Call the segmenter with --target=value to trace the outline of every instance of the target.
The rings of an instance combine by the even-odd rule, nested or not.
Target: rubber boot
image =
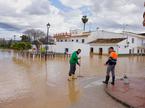
[[[115,85],[115,75],[114,77],[113,75],[111,84],[114,85]]]
[[[72,81],[72,76],[69,76],[68,79],[68,81]]]
[[[110,76],[106,76],[106,80],[102,82],[105,84],[108,84],[108,82],[110,78]]]
[[[72,79],[77,79],[77,76],[73,75],[72,74]]]

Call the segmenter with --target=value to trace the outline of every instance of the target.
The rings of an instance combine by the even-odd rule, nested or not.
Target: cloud
[[[14,30],[19,31],[17,30],[24,31],[25,29],[32,28],[38,28],[43,30],[46,31],[46,25],[49,21],[51,23],[51,27],[53,31],[52,31],[53,33],[59,31],[64,31],[69,29],[67,28],[70,24],[65,23],[65,22],[63,14],[61,14],[59,9],[58,9],[52,5],[50,3],[48,0],[40,0],[42,1],[36,0],[5,0],[5,2],[2,0],[0,0],[0,17],[1,21],[0,28],[2,28],[2,30],[6,30],[8,32],[12,30]],[[61,29],[60,27],[61,24]],[[64,23],[64,27],[63,25]],[[1,11],[2,10],[4,11]]]
[[[143,20],[142,15],[144,10],[143,3],[144,5],[144,1],[142,0],[137,1],[135,0],[108,0],[110,1],[106,1],[100,2],[100,4],[101,8],[99,12],[95,12],[95,10],[97,10],[99,9],[95,7],[98,3],[97,4],[94,2],[92,7],[93,13],[94,11],[93,16],[94,15],[93,17],[96,17],[96,20],[101,20],[102,24],[103,22],[105,23],[109,23],[110,25],[110,22],[114,22],[115,23],[111,23],[110,27],[108,27],[108,29],[112,28],[112,29],[116,30],[115,29],[114,25],[118,25],[128,24],[130,29],[129,30],[133,32],[138,32],[142,30],[143,32],[142,21]],[[107,26],[102,26],[105,28],[107,28]],[[136,26],[136,30],[135,31],[134,26]],[[120,32],[122,29],[123,28],[120,28]],[[119,26],[117,26],[118,29]]]
[[[51,5],[50,7],[50,2],[47,0],[42,0],[40,1],[36,0],[32,0],[31,4],[25,9],[23,10],[26,12],[31,15],[39,15],[48,14],[50,11]]]
[[[92,0],[84,0],[86,1],[82,0],[60,0],[62,3],[63,4],[74,9],[83,7],[84,6],[90,6],[92,4],[91,1]]]
[[[18,31],[22,28],[16,26],[16,25],[11,24],[7,23],[0,22],[0,28],[2,28],[6,30],[13,31]]]
[[[144,0],[88,0],[84,2],[84,0],[80,0],[77,2],[74,0],[60,0],[64,5],[69,6],[75,9],[78,9],[87,6],[88,9],[89,7],[89,12],[86,10],[82,13],[88,15],[89,19],[89,23],[90,22],[97,26],[101,26],[103,30],[104,29],[109,30],[119,31],[119,27],[121,33],[123,24],[128,24],[130,29],[129,30],[134,32],[138,32],[143,31],[142,22],[143,19],[142,16],[144,9]],[[135,29],[134,25],[135,27],[136,25],[136,31]]]
[[[11,31],[13,30],[17,32],[21,32],[27,29],[31,28],[35,28],[40,29],[44,31],[46,31],[46,24],[49,22],[51,25],[50,32],[51,34],[60,32],[64,32],[68,31],[72,29],[82,28],[82,24],[81,19],[82,15],[87,15],[89,19],[87,26],[88,30],[90,28],[91,24],[93,28],[100,27],[101,29],[108,30],[115,32],[121,32],[123,27],[123,24],[128,24],[128,30],[135,32],[139,32],[144,31],[144,29],[142,25],[142,19],[143,21],[142,15],[144,10],[143,3],[144,5],[144,0],[57,0],[57,2],[53,2],[50,0],[0,0],[0,29],[6,31],[2,33],[10,34],[5,32],[8,32],[12,33]],[[54,3],[61,3],[60,5]],[[66,10],[68,9],[69,11]]]

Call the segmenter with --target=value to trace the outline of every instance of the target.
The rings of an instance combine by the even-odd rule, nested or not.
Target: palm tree
[[[82,19],[83,24],[84,22],[84,30],[85,32],[85,28],[87,21],[88,23],[88,19],[87,16],[83,16]]]

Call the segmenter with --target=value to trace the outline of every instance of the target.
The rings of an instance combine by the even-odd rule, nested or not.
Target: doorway
[[[131,55],[132,54],[132,50],[130,48],[129,50],[129,54]]]
[[[99,48],[99,55],[102,55],[103,53],[103,48]]]
[[[63,53],[68,54],[69,50],[68,48],[65,48],[65,52]]]
[[[137,51],[138,55],[140,52],[139,48]]]
[[[94,53],[94,48],[92,46],[90,49],[90,53]]]

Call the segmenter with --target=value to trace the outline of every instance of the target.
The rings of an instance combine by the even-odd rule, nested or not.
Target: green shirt
[[[70,64],[77,64],[78,63],[78,59],[79,59],[76,51],[72,53],[74,54],[71,55],[70,61]]]

